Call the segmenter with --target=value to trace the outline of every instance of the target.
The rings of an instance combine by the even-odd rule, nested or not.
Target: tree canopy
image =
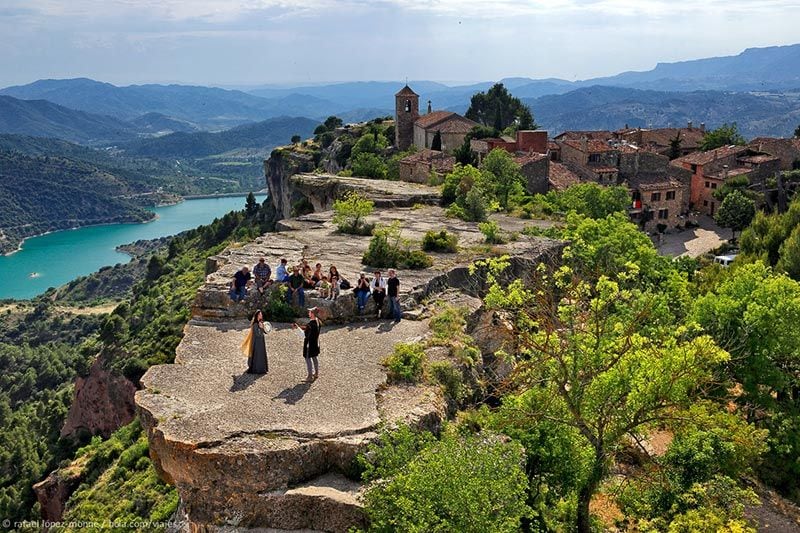
[[[731,229],[735,241],[737,231],[741,231],[749,225],[755,215],[755,202],[743,194],[738,189],[734,189],[728,194],[724,198],[716,215],[716,220],[719,225]]]
[[[479,92],[472,96],[470,106],[466,113],[466,117],[485,126],[489,126],[501,131],[511,126],[515,126],[524,130],[537,128],[531,111],[520,99],[512,96],[502,83],[497,83],[486,92]]]
[[[707,132],[704,136],[700,146],[701,151],[708,151],[725,146],[734,145],[745,145],[745,140],[738,131],[736,123],[727,124],[726,123],[718,128]]]

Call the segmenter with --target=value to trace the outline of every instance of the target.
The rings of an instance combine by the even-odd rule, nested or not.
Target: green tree
[[[479,92],[472,96],[470,106],[466,113],[466,117],[485,126],[492,127],[496,130],[501,131],[513,125],[523,130],[533,129],[537,128],[530,110],[521,100],[511,95],[502,83],[497,83],[485,93]]]
[[[577,490],[577,530],[583,533],[591,532],[589,503],[607,474],[615,450],[631,435],[668,420],[675,409],[690,406],[704,386],[712,381],[715,369],[729,358],[727,353],[718,347],[710,337],[697,334],[697,329],[691,325],[676,327],[663,295],[624,289],[617,283],[602,276],[595,286],[576,278],[569,268],[563,268],[552,278],[540,272],[539,281],[527,289],[519,279],[503,286],[497,282],[497,277],[509,263],[499,260],[486,261],[490,289],[484,301],[488,308],[505,310],[515,316],[515,333],[519,346],[515,373],[520,388],[537,397],[526,416],[532,419],[545,419],[562,426],[576,429],[591,452],[586,471]]]
[[[574,212],[595,219],[600,219],[615,213],[626,213],[631,203],[630,195],[626,187],[620,186],[602,186],[595,183],[585,183],[572,186],[563,191],[550,191],[545,195],[536,195],[535,200],[545,214]]]
[[[800,225],[797,225],[787,239],[782,244],[779,251],[779,259],[776,266],[777,270],[785,272],[791,277],[796,280],[800,280]]]
[[[499,136],[500,132],[494,128],[482,126],[475,126],[465,137],[462,145],[458,147],[454,150],[453,154],[457,162],[463,165],[470,165],[477,166],[477,160],[472,151],[470,141],[474,139],[481,139]]]
[[[332,131],[337,128],[342,127],[343,123],[342,119],[338,117],[334,116],[329,116],[323,123],[327,131]]]
[[[680,157],[681,153],[681,147],[682,143],[680,130],[678,130],[675,138],[670,139],[669,158],[671,160]]]
[[[374,202],[362,195],[354,191],[350,191],[342,198],[334,201],[333,208],[334,213],[333,222],[336,224],[339,231],[345,233],[361,233],[364,226],[364,219],[372,213],[374,209]]]
[[[259,205],[252,191],[246,196],[245,212],[251,216],[257,213],[259,209]]]
[[[376,179],[385,179],[389,170],[383,159],[374,153],[362,152],[355,156],[351,162],[351,168],[354,176]]]
[[[441,131],[437,130],[431,142],[431,150],[440,151],[441,151],[442,147]]]
[[[501,208],[507,211],[510,207],[512,198],[519,198],[524,194],[525,178],[521,173],[519,165],[514,161],[511,155],[504,149],[496,148],[486,156],[481,166],[481,170],[484,174],[484,182],[493,189],[493,195],[498,201]]]
[[[755,214],[755,205],[754,201],[743,194],[738,190],[734,189],[723,200],[715,217],[718,224],[723,227],[732,229],[732,238],[735,242],[736,236],[736,232],[742,230],[749,225]]]
[[[739,133],[736,123],[727,124],[726,123],[718,128],[710,131],[705,134],[700,145],[701,151],[708,151],[725,146],[734,145],[745,145],[745,139]]]
[[[407,531],[412,532],[444,531],[509,533],[519,531],[522,518],[528,515],[529,509],[525,502],[527,481],[523,468],[523,450],[519,444],[503,442],[500,438],[484,435],[476,438],[445,437],[439,442],[425,447],[387,483],[377,483],[369,488],[365,497],[367,513],[370,519],[370,531],[381,532]]]
[[[294,144],[300,143],[302,139],[300,135],[293,135],[291,138],[291,143]]]

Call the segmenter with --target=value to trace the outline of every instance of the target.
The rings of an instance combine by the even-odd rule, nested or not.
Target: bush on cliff
[[[370,520],[370,531],[379,532],[410,531],[471,531],[514,532],[519,531],[522,519],[531,512],[526,503],[527,480],[525,474],[522,448],[518,443],[506,442],[494,436],[479,435],[467,438],[447,435],[439,442],[424,448],[388,482],[379,482],[372,485],[365,495],[366,510]]]
[[[371,234],[374,226],[365,222],[365,218],[371,214],[374,210],[374,202],[362,195],[354,191],[350,191],[342,198],[334,202],[333,206],[334,214],[333,221],[336,225],[339,231],[343,233],[359,235],[367,235]]]
[[[426,357],[423,344],[418,343],[399,343],[395,345],[393,354],[387,357],[383,362],[388,371],[390,382],[397,382],[418,383],[421,379],[423,375],[424,365]]]
[[[423,238],[422,245],[422,249],[426,251],[442,252],[449,253],[454,253],[458,251],[458,236],[447,232],[445,229],[438,232],[432,230],[426,232]]]

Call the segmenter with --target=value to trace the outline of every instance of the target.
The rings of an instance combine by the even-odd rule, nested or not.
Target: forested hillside
[[[0,251],[13,251],[23,238],[49,231],[91,224],[118,222],[142,222],[152,218],[153,214],[139,206],[136,195],[148,192],[147,184],[126,181],[115,175],[83,162],[57,157],[31,157],[10,153],[0,153],[0,230],[3,236],[0,242]]]

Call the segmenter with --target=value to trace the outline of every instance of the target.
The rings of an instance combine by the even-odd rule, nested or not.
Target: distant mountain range
[[[333,113],[349,122],[393,114],[394,95],[404,82],[353,82],[297,87],[256,87],[245,91],[181,85],[136,85],[121,87],[82,78],[66,80],[44,80],[0,90],[0,128],[0,132],[57,137],[87,144],[116,144],[172,132],[178,134],[160,142],[144,139],[129,146],[136,153],[199,154],[231,146],[222,138],[199,134],[198,130],[211,132],[277,117],[304,117],[318,121]],[[693,121],[712,128],[734,120],[746,135],[788,135],[796,128],[800,82],[800,45],[776,47],[747,49],[739,55],[661,64],[647,72],[627,72],[614,76],[574,82],[558,79],[504,78],[501,82],[530,105],[538,123],[555,134],[563,129],[618,128],[626,124],[658,127]],[[454,86],[425,80],[408,82],[420,94],[423,113],[430,99],[435,109],[467,110],[471,95],[489,88],[493,82]],[[231,138],[245,139],[235,132]]]
[[[304,139],[310,137],[319,122],[306,118],[279,117],[256,123],[239,126],[226,131],[214,133],[204,132],[189,133],[179,132],[159,137],[139,140],[122,147],[128,155],[161,158],[200,158],[244,148],[259,148],[268,151],[277,146],[287,144],[293,135],[299,135]]]

